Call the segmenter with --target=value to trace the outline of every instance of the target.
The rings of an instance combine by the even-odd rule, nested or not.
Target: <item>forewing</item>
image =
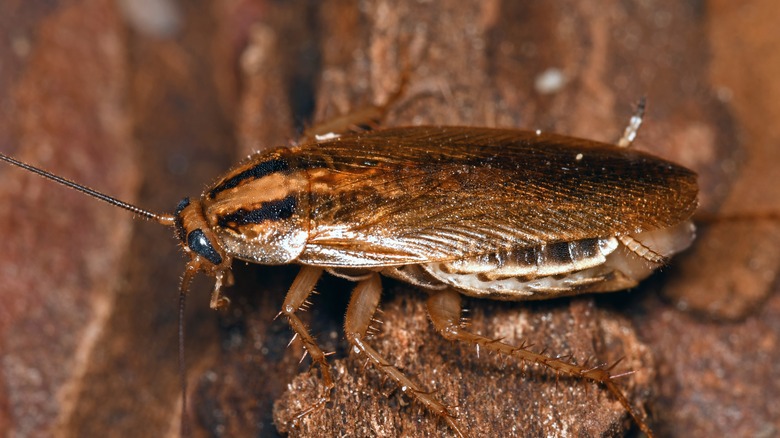
[[[302,263],[343,266],[384,266],[456,259],[518,247],[634,233],[672,226],[690,217],[697,206],[696,176],[692,171],[644,153],[580,139],[524,131],[460,127],[415,127],[389,129],[342,137],[300,146],[302,166],[308,168],[311,185],[311,221],[309,242],[299,259]]]

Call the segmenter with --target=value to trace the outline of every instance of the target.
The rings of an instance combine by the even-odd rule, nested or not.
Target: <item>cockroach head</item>
[[[181,242],[185,252],[199,262],[200,268],[207,271],[219,268],[224,269],[224,265],[229,264],[229,258],[221,247],[217,238],[207,225],[198,202],[191,202],[189,198],[184,197],[179,203],[176,209],[174,226],[177,236]]]

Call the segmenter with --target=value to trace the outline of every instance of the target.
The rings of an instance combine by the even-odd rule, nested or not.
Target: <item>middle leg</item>
[[[286,296],[281,310],[277,316],[285,316],[296,337],[300,338],[306,351],[312,357],[312,363],[319,366],[325,388],[321,396],[310,406],[295,416],[294,422],[317,409],[324,406],[330,399],[330,394],[335,385],[327,362],[326,355],[319,346],[304,323],[295,313],[307,304],[307,299],[312,293],[316,284],[323,272],[322,268],[303,266],[294,280]]]
[[[379,304],[381,293],[381,281],[378,273],[372,273],[368,278],[359,282],[352,294],[345,318],[345,334],[348,341],[354,348],[367,358],[370,363],[399,385],[402,391],[438,417],[443,418],[450,428],[460,437],[465,437],[455,420],[455,416],[446,405],[409,378],[400,370],[388,362],[383,356],[367,343],[365,338],[371,322]]]

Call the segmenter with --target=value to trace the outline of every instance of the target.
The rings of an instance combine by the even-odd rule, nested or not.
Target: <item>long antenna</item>
[[[0,152],[0,159],[13,165],[29,171],[65,186],[76,190],[105,202],[111,205],[116,206],[129,211],[146,219],[153,220],[163,225],[169,226],[173,226],[175,221],[174,216],[166,214],[157,214],[107,195],[44,170],[15,159]]]

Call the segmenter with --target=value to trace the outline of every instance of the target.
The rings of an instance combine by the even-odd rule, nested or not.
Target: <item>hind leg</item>
[[[608,369],[601,367],[584,367],[542,354],[533,352],[523,346],[514,346],[497,339],[493,339],[478,335],[467,330],[461,319],[461,295],[449,289],[433,293],[429,298],[427,303],[429,315],[436,330],[444,337],[449,340],[462,342],[477,346],[483,349],[548,367],[555,371],[576,377],[592,380],[604,385],[623,406],[633,418],[644,433],[649,437],[653,436],[652,431],[631,405],[614,382]]]

